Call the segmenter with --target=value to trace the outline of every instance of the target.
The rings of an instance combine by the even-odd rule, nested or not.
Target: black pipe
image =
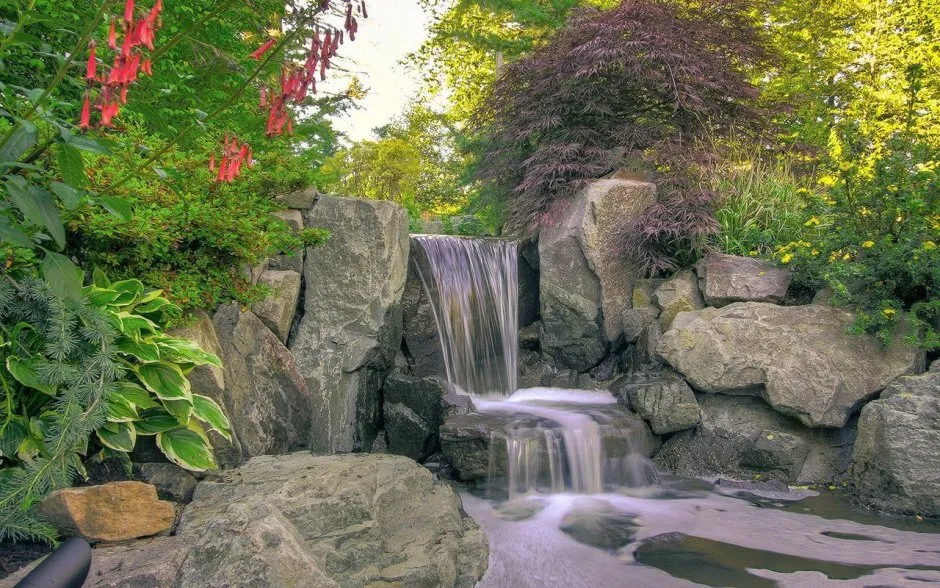
[[[69,539],[64,542],[14,587],[17,588],[81,588],[89,572],[91,563],[91,549],[88,543],[83,539],[75,537]]]

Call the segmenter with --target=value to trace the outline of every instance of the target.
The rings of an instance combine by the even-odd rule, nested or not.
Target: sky
[[[343,68],[351,68],[369,92],[360,103],[361,108],[352,110],[346,116],[334,119],[334,128],[348,134],[352,142],[373,136],[372,129],[388,122],[403,111],[408,102],[420,88],[419,74],[398,63],[410,53],[418,49],[427,37],[427,30],[430,19],[415,0],[367,0],[369,18],[360,21],[356,42],[345,42],[339,53],[343,59],[338,65]],[[337,68],[331,72],[335,76],[323,88],[328,91],[341,91],[348,86],[350,76],[340,76]]]

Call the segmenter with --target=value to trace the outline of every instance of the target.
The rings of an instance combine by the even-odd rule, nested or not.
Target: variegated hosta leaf
[[[170,460],[185,469],[193,471],[203,471],[216,467],[212,453],[206,441],[197,433],[186,428],[178,428],[157,435],[157,445]]]

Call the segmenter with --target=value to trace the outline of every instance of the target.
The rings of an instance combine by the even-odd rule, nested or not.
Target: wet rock
[[[307,216],[307,224],[331,230],[332,236],[325,244],[307,252],[304,272],[306,286],[303,317],[298,324],[290,345],[296,364],[313,398],[313,414],[311,419],[312,449],[317,452],[341,452],[370,447],[381,425],[381,387],[399,349],[402,331],[401,303],[409,255],[408,218],[403,208],[391,202],[322,196]]]
[[[442,409],[446,399],[448,410],[459,410],[459,395],[453,394],[447,382],[435,377],[417,378],[392,372],[384,383],[384,421],[389,444],[389,451],[394,454],[404,455],[419,461],[431,454],[438,446],[438,431],[442,417]],[[468,402],[470,397],[463,396]]]
[[[887,511],[935,516],[940,516],[940,386],[940,361],[935,361],[930,372],[917,376],[902,377],[890,384],[878,399],[865,406],[861,413],[853,458],[852,477],[860,499],[866,503]]]
[[[309,210],[318,199],[319,195],[316,185],[310,187],[285,194],[276,196],[274,200],[286,208],[304,210]]]
[[[189,318],[189,322],[182,326],[176,327],[169,332],[172,336],[191,340],[197,343],[200,348],[224,360],[224,354],[216,332],[212,317],[202,310],[195,310]],[[225,396],[225,382],[223,369],[213,365],[195,366],[186,376],[190,383],[193,391],[213,399],[224,408],[228,406]],[[213,453],[218,467],[237,467],[242,461],[242,451],[237,436],[233,431],[230,441],[214,431],[209,431],[208,435],[213,448]],[[142,461],[136,457],[135,460]]]
[[[662,283],[653,293],[653,301],[661,311],[659,315],[659,322],[662,332],[668,331],[678,313],[696,310],[704,308],[705,304],[701,294],[694,274],[687,270],[679,273]]]
[[[847,475],[855,430],[851,423],[842,429],[809,429],[798,421],[777,412],[760,399],[748,396],[733,396],[706,394],[695,394],[700,408],[701,422],[695,429],[678,432],[667,440],[654,459],[661,468],[686,476],[701,476],[720,475],[736,478],[749,478],[758,473],[792,483],[817,483],[841,482]],[[783,439],[798,449],[801,444],[790,437],[802,439],[808,449],[800,467],[796,466],[799,456],[791,457],[786,453],[788,445],[784,443],[772,443],[782,434],[788,435]],[[759,456],[753,453],[756,445],[763,449]],[[776,438],[765,439],[771,432]]]
[[[174,464],[166,463],[143,463],[134,465],[133,470],[136,478],[155,487],[160,498],[181,504],[187,504],[191,499],[197,484],[196,478],[190,473]]]
[[[582,504],[568,511],[561,520],[559,529],[579,542],[602,550],[615,551],[631,543],[635,537],[638,526],[633,516],[618,510],[605,501],[597,500],[590,504]]]
[[[282,453],[308,447],[311,431],[311,408],[312,397],[296,366],[292,355],[275,334],[250,311],[242,312],[235,304],[221,306],[213,319],[223,352],[226,388],[224,407],[245,457]]]
[[[409,367],[413,376],[446,376],[446,371],[440,338],[432,307],[418,272],[416,256],[420,255],[420,248],[412,241],[410,258],[407,271],[407,278],[402,298],[403,332],[403,347],[409,362]]]
[[[625,342],[630,343],[635,343],[642,336],[649,325],[655,321],[659,316],[659,309],[650,306],[628,309],[624,310],[622,318]]]
[[[805,461],[810,449],[808,443],[801,437],[775,430],[762,430],[757,435],[753,445],[742,453],[741,465],[760,471],[782,472],[788,480],[797,478],[804,465]]]
[[[699,408],[692,390],[680,376],[670,371],[662,372],[637,372],[620,378],[611,387],[611,392],[632,410],[649,423],[653,433],[661,435],[693,427],[700,421]]]
[[[136,481],[121,481],[95,486],[62,489],[51,494],[40,503],[39,510],[42,517],[64,536],[80,536],[91,542],[117,542],[169,532],[173,525],[176,513],[172,503],[159,500],[156,488],[152,485]]]
[[[623,330],[622,313],[629,305],[636,273],[617,252],[615,230],[627,218],[638,215],[656,202],[656,190],[653,184],[633,180],[603,179],[592,183],[571,198],[562,218],[555,224],[542,229],[539,240],[541,316],[543,324],[542,351],[554,361],[555,367],[586,371],[596,365],[607,355],[611,343],[619,339]]]
[[[718,489],[752,492],[789,492],[789,487],[784,481],[776,480],[743,481],[720,478],[713,483]]]
[[[194,543],[180,569],[182,585],[346,586],[393,585],[421,587],[472,587],[485,571],[487,559],[487,540],[477,524],[462,512],[460,499],[449,486],[434,483],[430,472],[405,457],[362,454],[335,456],[313,456],[305,452],[283,456],[255,458],[239,469],[200,484],[191,505],[185,511],[176,534]]]
[[[722,307],[734,302],[757,302],[780,303],[786,296],[792,277],[791,272],[764,261],[745,257],[713,253],[700,260],[696,267],[700,288],[707,306]]]
[[[265,299],[252,305],[252,310],[259,319],[278,336],[282,343],[286,343],[287,339],[297,308],[301,285],[301,275],[292,271],[286,271],[266,270],[261,277],[258,282],[272,289],[272,293]]]
[[[541,323],[535,322],[521,329],[519,333],[519,345],[521,349],[536,351],[539,349],[539,342]]]
[[[780,412],[796,417],[808,426],[842,427],[859,407],[897,377],[922,371],[923,353],[904,344],[901,329],[892,345],[885,351],[874,338],[848,334],[848,328],[854,321],[854,315],[839,309],[817,305],[786,307],[762,303],[735,303],[720,309],[711,308],[680,314],[670,330],[664,333],[657,347],[657,353],[684,376],[696,389],[717,393],[759,395]]]
[[[533,266],[529,259],[537,259],[538,245],[536,240],[532,239],[518,243],[517,273],[518,281],[518,323],[520,328],[524,328],[538,321],[540,300],[539,295],[539,277],[538,266]]]

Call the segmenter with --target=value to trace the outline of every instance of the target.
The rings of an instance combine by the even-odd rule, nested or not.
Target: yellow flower
[[[803,187],[796,189],[796,193],[800,194],[804,194],[809,193],[809,190],[807,188]]]
[[[836,204],[836,200],[830,197],[826,196],[827,197],[823,197],[823,202],[829,206],[833,206]]]
[[[845,261],[849,261],[853,258],[852,257],[850,253],[845,253],[842,257],[843,260]]]
[[[820,221],[815,215],[808,220],[803,225],[809,227],[814,226],[818,226],[820,223]]]
[[[923,245],[923,250],[928,251],[929,251],[933,250],[937,248],[937,244],[933,241],[926,241]]]
[[[782,256],[780,260],[782,264],[789,264],[793,257],[793,255],[789,253],[783,256]]]
[[[812,249],[811,254],[814,257],[819,255],[819,251],[816,249]]]
[[[874,246],[875,245],[874,241],[869,240],[864,242],[863,241],[862,246],[864,248],[870,248]]]
[[[753,250],[749,252],[749,256],[754,257],[755,257],[758,255],[758,251],[754,250]]]
[[[847,171],[851,169],[853,165],[849,162],[843,162],[839,164],[839,169],[842,171]]]
[[[896,310],[892,308],[886,308],[882,310],[882,313],[885,317],[890,318],[896,314]]]
[[[898,186],[891,184],[893,185],[888,185],[887,188],[888,191],[893,193],[898,191]]]
[[[827,175],[819,178],[819,184],[826,187],[830,187],[836,184],[837,180],[836,178],[832,176]]]

